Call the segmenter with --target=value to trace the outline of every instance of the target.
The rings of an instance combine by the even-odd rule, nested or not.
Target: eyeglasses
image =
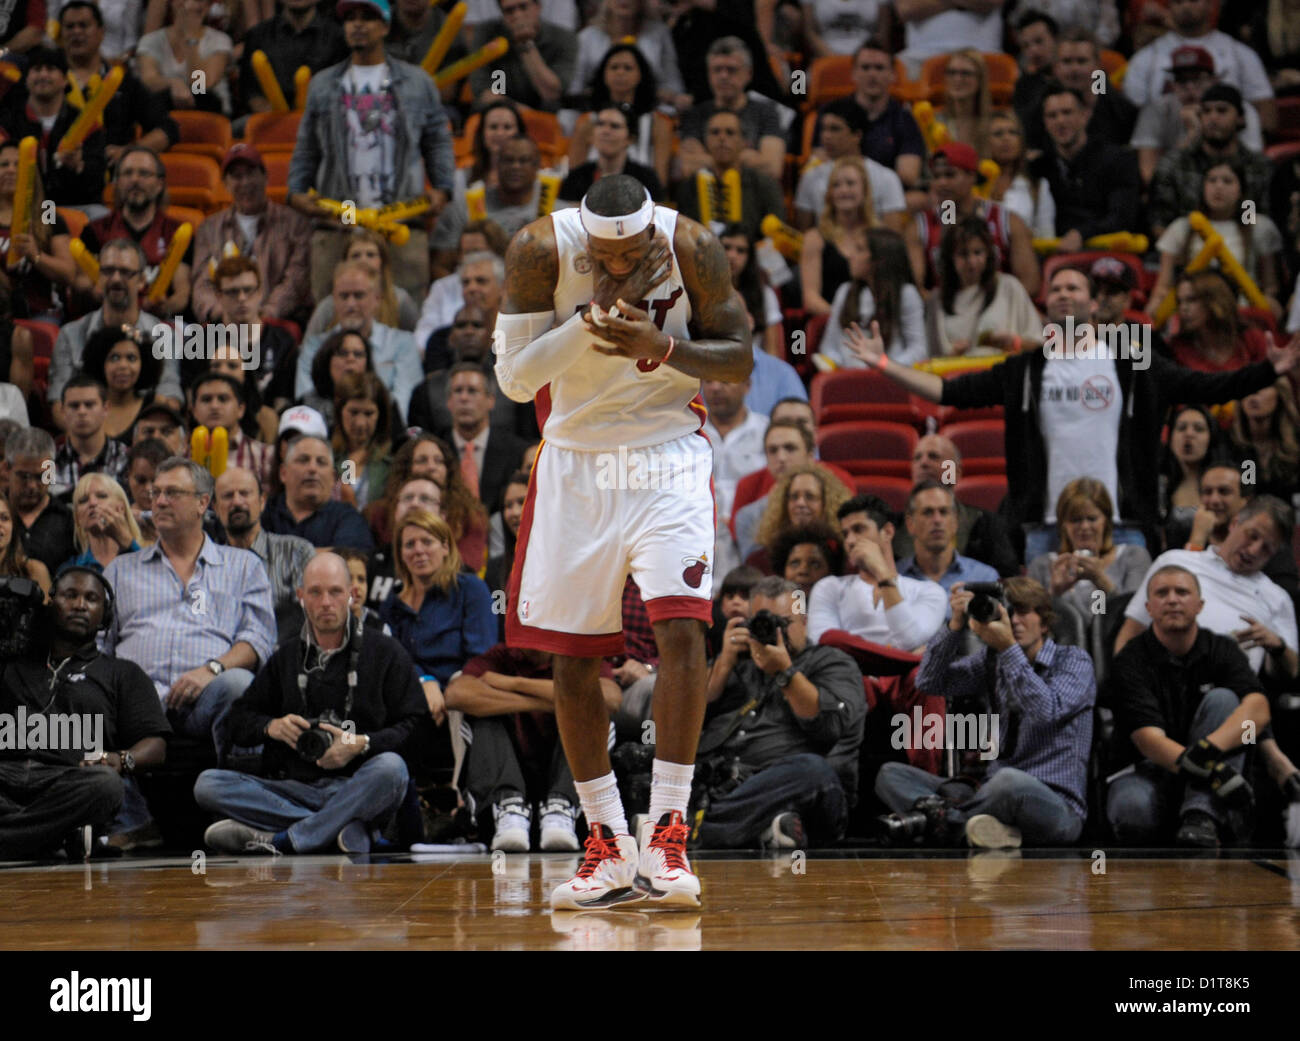
[[[152,491],[152,498],[156,501],[166,501],[192,495],[198,495],[198,492],[194,490],[169,487],[164,488],[154,488]]]
[[[257,286],[235,286],[221,289],[221,295],[230,298],[238,298],[251,297],[257,294],[259,290]]]

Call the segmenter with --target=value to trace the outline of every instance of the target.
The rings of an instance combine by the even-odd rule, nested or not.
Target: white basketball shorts
[[[715,527],[711,446],[701,430],[662,444],[637,449],[615,446],[606,451],[574,451],[544,442],[534,464],[521,522],[509,588],[506,624],[507,644],[577,657],[604,657],[623,653],[622,602],[626,576],[630,573],[640,589],[651,621],[687,617],[711,624],[712,555]]]

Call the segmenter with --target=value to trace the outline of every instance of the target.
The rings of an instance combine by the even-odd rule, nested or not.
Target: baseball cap
[[[349,10],[360,7],[370,8],[380,15],[385,24],[391,24],[391,12],[388,0],[340,0],[336,7],[336,14],[342,19]]]
[[[1099,283],[1109,283],[1130,291],[1134,288],[1136,281],[1132,268],[1127,264],[1113,257],[1100,257],[1092,264],[1089,273],[1093,281]]]
[[[282,437],[292,430],[305,435],[324,439],[328,437],[328,428],[321,414],[315,409],[305,406],[295,406],[285,411],[281,416],[278,433],[278,437]]]
[[[220,167],[223,177],[233,164],[241,162],[248,163],[261,169],[265,172],[266,168],[265,163],[260,153],[253,145],[241,142],[233,145],[227,152]]]
[[[181,419],[181,414],[169,405],[165,405],[160,401],[151,401],[142,408],[136,417],[137,421],[147,416],[166,416],[178,430],[185,430],[185,420]]]
[[[1235,87],[1225,83],[1215,83],[1203,92],[1200,99],[1201,104],[1217,101],[1225,102],[1236,108],[1239,113],[1244,113],[1244,104],[1241,92]]]
[[[932,163],[940,157],[944,157],[951,166],[972,173],[978,173],[978,156],[974,148],[968,144],[961,142],[948,142],[935,149],[931,159]]]
[[[1174,50],[1171,55],[1171,70],[1176,77],[1180,73],[1200,72],[1204,71],[1214,75],[1215,65],[1213,57],[1209,51],[1204,48],[1193,45],[1184,45]]]

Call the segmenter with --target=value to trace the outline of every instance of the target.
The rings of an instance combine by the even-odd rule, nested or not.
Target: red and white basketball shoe
[[[573,877],[555,888],[551,896],[552,909],[587,910],[609,907],[624,902],[644,899],[634,886],[638,863],[638,850],[636,841],[630,834],[616,835],[604,824],[593,824],[585,845],[585,859]]]
[[[689,828],[680,812],[671,811],[662,816],[657,823],[647,820],[640,827],[640,860],[635,881],[636,887],[646,899],[648,904],[664,907],[700,908],[700,880],[691,870],[686,851]]]

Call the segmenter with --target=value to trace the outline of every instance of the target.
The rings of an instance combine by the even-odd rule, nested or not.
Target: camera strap
[[[347,674],[347,693],[341,717],[345,721],[351,718],[364,633],[364,628],[349,611],[348,616],[348,624],[350,628],[348,669]],[[305,663],[315,648],[319,659],[321,649],[312,640],[308,640],[304,649],[303,662],[298,674],[298,688],[302,702],[304,715],[312,715],[307,702],[308,670]],[[322,675],[325,667],[321,667]]]

